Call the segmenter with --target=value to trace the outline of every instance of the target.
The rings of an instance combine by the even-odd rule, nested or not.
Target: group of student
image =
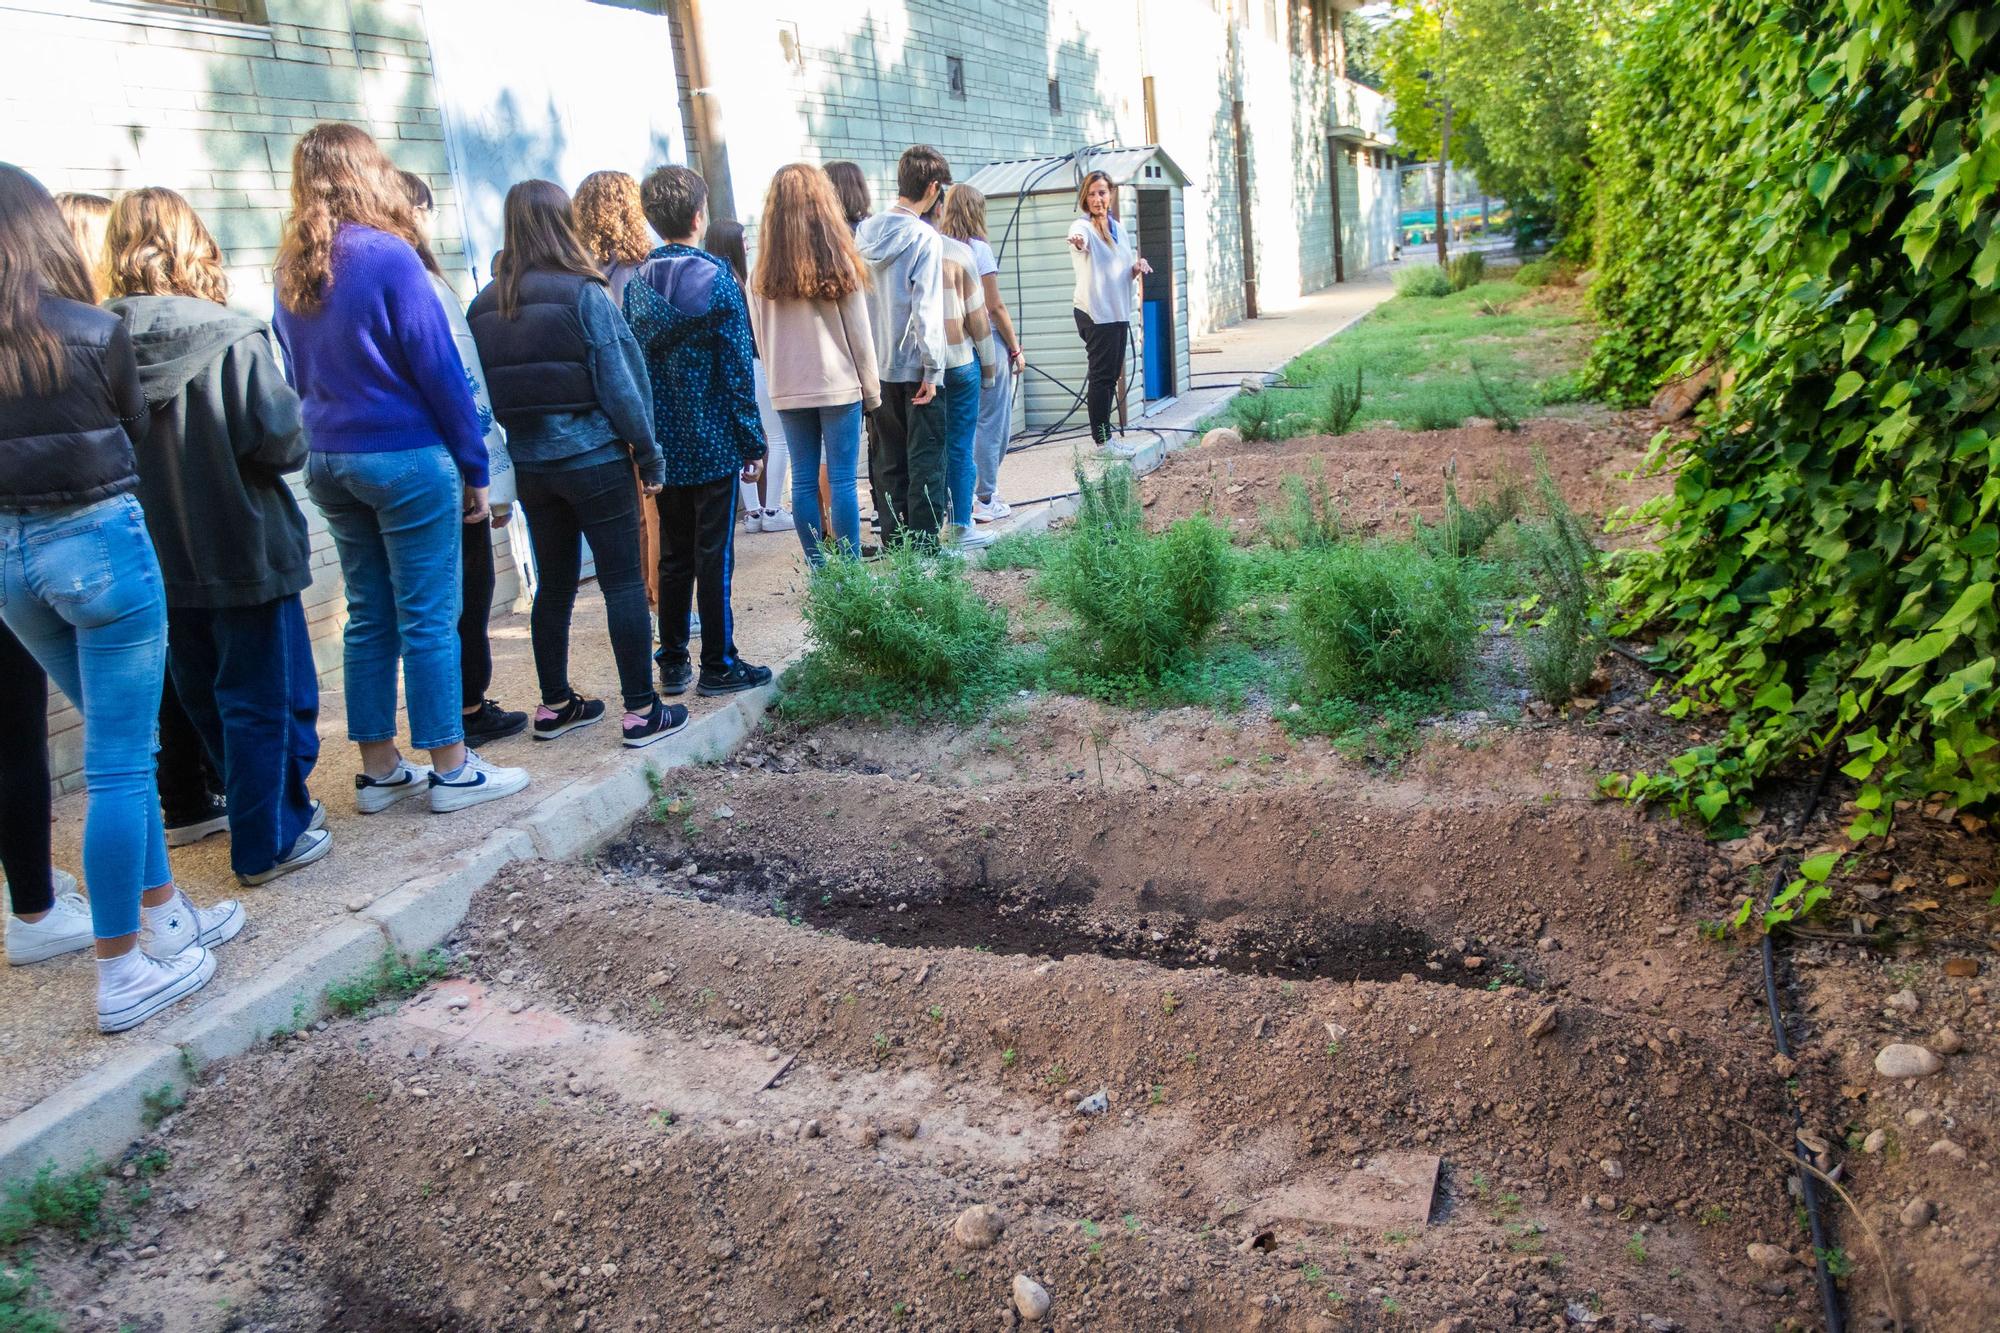
[[[8,880],[7,961],[25,965],[95,946],[99,1029],[127,1030],[202,987],[246,917],[238,901],[198,907],[175,884],[166,849],[225,829],[241,883],[259,886],[330,853],[325,805],[308,790],[319,752],[317,681],[301,595],[312,580],[309,532],[286,475],[299,471],[330,532],[345,584],[343,679],[357,811],[376,815],[414,796],[444,814],[522,791],[528,771],[490,763],[474,748],[525,731],[549,741],[603,720],[606,706],[572,687],[568,643],[585,543],[594,562],[619,679],[622,744],[642,748],[687,726],[687,709],[662,697],[754,690],[772,676],[737,653],[730,602],[737,514],[760,531],[794,527],[809,566],[903,540],[942,552],[984,544],[981,526],[1009,512],[996,488],[1023,351],[1001,296],[981,198],[928,146],[902,154],[893,207],[875,215],[855,163],[786,166],[768,189],[752,266],[737,225],[709,222],[704,180],[686,167],[592,174],[572,197],[540,179],[511,187],[492,279],[464,310],[430,250],[433,197],[357,126],[316,125],[296,143],[269,325],[229,308],[223,253],[189,202],[169,189],[54,197],[22,170],[0,163],[0,701],[0,864]],[[1078,325],[1090,350],[1092,435],[1104,440],[1139,261],[1109,209],[1109,181],[1083,181],[1075,246]],[[529,628],[541,702],[531,717],[493,702],[487,621],[495,584],[493,538],[521,506],[538,573]],[[82,715],[87,899],[51,860],[45,693],[50,678]],[[879,538],[864,541],[857,489],[864,432]],[[785,486],[764,469],[774,454],[790,462],[790,513],[770,502]],[[411,742],[425,763],[398,746],[398,672]]]

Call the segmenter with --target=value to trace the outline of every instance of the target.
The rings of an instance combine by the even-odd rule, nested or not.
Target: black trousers
[[[6,875],[12,912],[18,915],[47,911],[52,905],[51,876],[51,802],[47,731],[47,681],[37,661],[4,625],[0,625],[0,730],[0,867]]]
[[[210,762],[203,742],[177,692],[171,673],[165,673],[158,718],[158,749],[156,755],[156,782],[165,823],[169,826],[195,822],[209,815],[209,804],[223,787],[219,773]]]
[[[462,703],[465,710],[477,709],[484,702],[492,677],[489,623],[496,581],[490,521],[463,525],[463,598],[457,629],[461,660]]]
[[[923,406],[912,401],[922,382],[882,381],[882,404],[873,415],[871,479],[887,502],[889,510],[883,515],[882,533],[885,544],[906,531],[912,540],[933,544],[948,515],[947,452],[942,390]]]
[[[665,486],[654,499],[659,519],[660,552],[658,594],[661,648],[656,656],[661,665],[686,665],[689,661],[690,611],[699,609],[702,638],[701,668],[712,673],[727,671],[737,660],[730,604],[738,478],[735,474],[695,486]]]
[[[1111,437],[1112,410],[1123,365],[1130,325],[1125,322],[1096,324],[1080,309],[1073,308],[1077,329],[1085,345],[1087,358],[1086,407],[1093,442],[1106,443]]]
[[[625,709],[644,714],[655,702],[649,663],[653,629],[641,564],[638,501],[629,460],[621,460],[565,470],[541,471],[516,464],[517,485],[540,575],[531,615],[531,638],[543,704],[560,709],[572,693],[568,672],[571,621],[580,578],[582,543],[588,541],[603,601]]]

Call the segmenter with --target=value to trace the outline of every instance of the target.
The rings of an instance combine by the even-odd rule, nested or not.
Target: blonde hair
[[[292,156],[291,212],[284,221],[275,269],[278,299],[289,310],[304,314],[315,313],[324,302],[326,290],[333,280],[332,249],[341,223],[373,228],[397,236],[421,254],[423,244],[400,172],[367,132],[351,124],[328,122],[313,126],[299,139]]]
[[[959,240],[985,239],[987,227],[985,214],[986,199],[982,192],[968,184],[956,183],[947,192],[939,214],[939,229],[944,234]]]
[[[112,208],[106,235],[109,293],[113,296],[184,296],[225,304],[230,291],[222,253],[205,224],[184,198],[170,189],[149,187],[123,195]]]
[[[52,197],[85,263],[94,289],[94,300],[102,300],[108,288],[106,227],[112,204],[108,198],[94,194],[74,192],[58,192]]]
[[[866,273],[834,186],[824,171],[808,163],[793,163],[779,170],[773,179],[765,201],[752,286],[757,293],[771,299],[840,300],[866,286]]]
[[[644,260],[653,249],[637,180],[625,172],[605,170],[591,173],[579,184],[571,206],[577,236],[602,268],[609,269],[613,264],[636,264]]]

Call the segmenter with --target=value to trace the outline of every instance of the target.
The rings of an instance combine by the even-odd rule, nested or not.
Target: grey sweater
[[[947,359],[942,271],[942,237],[929,224],[903,211],[893,211],[865,218],[855,236],[863,259],[871,266],[870,321],[874,336],[880,380],[887,382],[940,382]]]

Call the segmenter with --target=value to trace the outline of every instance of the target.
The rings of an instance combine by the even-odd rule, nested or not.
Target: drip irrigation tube
[[[1796,1173],[1813,1248],[1815,1273],[1828,1333],[1844,1333],[1845,1324],[1838,1289],[1828,1264],[1829,1234],[1821,1207],[1817,1182],[1811,1171],[1801,1169]],[[1768,928],[1763,931],[1761,954],[1765,999],[1774,1040],[1781,1057],[1792,1058],[1792,1047],[1785,1028],[1776,962],[1774,935]],[[1829,783],[1838,752],[1837,741],[1827,749],[1827,760],[1822,767],[1800,821],[1801,831],[1810,823]],[[1795,1130],[1791,1146],[1796,1160],[1810,1166],[1810,1152],[1795,1131],[1803,1126],[1803,1114],[1796,1101],[1792,1104]],[[1771,894],[1766,897],[1765,910],[1769,908],[1771,898],[1784,884],[1790,868],[1781,860],[1779,873],[1773,877]]]

